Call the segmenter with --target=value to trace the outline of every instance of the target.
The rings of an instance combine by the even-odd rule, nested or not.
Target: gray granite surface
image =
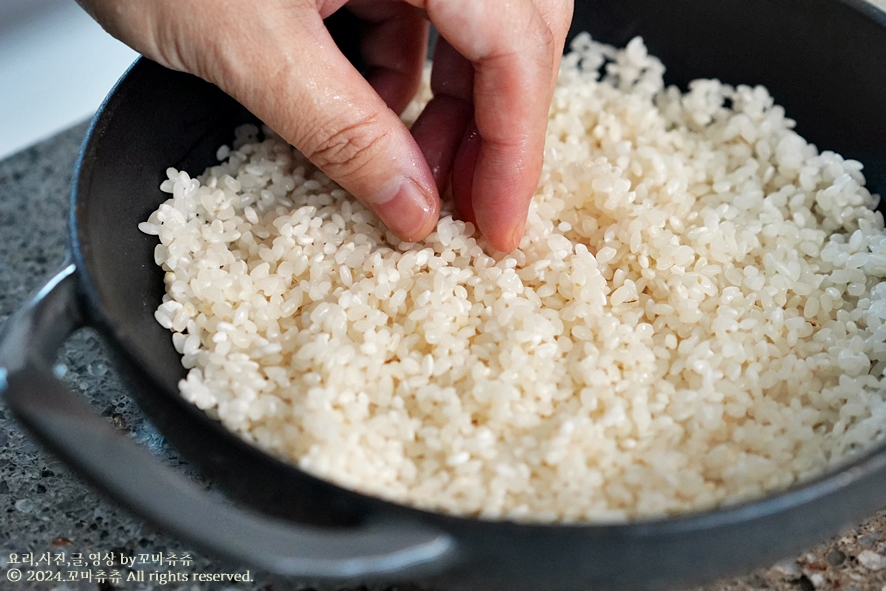
[[[176,578],[198,574],[247,574],[245,567],[223,563],[202,555],[97,495],[59,462],[31,441],[0,401],[0,527],[0,590],[20,591],[43,590],[63,591],[128,589],[176,591],[240,589],[276,591],[282,586],[261,573],[249,570],[250,583],[167,582],[160,577]],[[66,220],[70,180],[78,148],[86,129],[85,123],[0,162],[0,323],[63,262],[66,242]],[[758,589],[886,591],[886,515],[883,511],[862,524],[817,547],[768,568],[706,586],[708,590]],[[124,392],[106,358],[103,342],[90,330],[83,330],[68,341],[57,361],[56,371],[63,373],[70,386],[91,401],[96,411],[116,427],[157,452],[159,459],[190,475],[189,465],[164,445],[162,437],[146,422]],[[27,577],[28,571],[40,571],[60,580],[9,582],[8,577],[15,567]],[[35,562],[50,553],[50,564],[10,564],[32,554]],[[153,559],[160,554],[165,560],[175,554],[176,564],[158,564]],[[101,552],[100,566],[81,564]],[[89,580],[79,573],[91,573]]]

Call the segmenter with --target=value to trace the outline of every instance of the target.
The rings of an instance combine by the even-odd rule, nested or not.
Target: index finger
[[[480,0],[406,0],[423,9],[443,37],[474,66],[473,102],[476,127],[481,141],[471,188],[474,215],[480,230],[494,248],[508,252],[517,247],[522,236],[529,203],[535,191],[540,173],[554,74],[561,48],[557,47],[550,29],[532,0],[497,2]]]

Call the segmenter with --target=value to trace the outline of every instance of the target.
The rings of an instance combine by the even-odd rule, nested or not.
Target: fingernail
[[[518,222],[513,229],[511,237],[510,242],[513,246],[513,250],[519,248],[521,242],[525,231],[525,221],[523,222]]]
[[[397,186],[392,188],[389,193],[390,197],[386,197],[383,191],[381,199],[372,205],[374,211],[390,230],[403,239],[408,240],[417,240],[425,237],[420,234],[424,229],[434,209],[431,202],[431,198],[415,183],[409,179],[405,179]]]
[[[526,222],[517,220],[513,225],[505,240],[497,247],[505,249],[503,252],[511,252],[519,248],[524,235]]]

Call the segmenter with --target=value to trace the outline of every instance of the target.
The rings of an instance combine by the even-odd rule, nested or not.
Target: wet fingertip
[[[425,189],[409,178],[402,180],[398,185],[390,189],[377,200],[371,204],[372,209],[389,229],[400,238],[411,242],[419,240],[427,236],[435,226],[439,213],[439,200],[432,190]]]
[[[501,234],[493,232],[484,232],[487,242],[496,250],[506,253],[510,253],[518,248],[523,236],[525,224],[519,223],[508,231]]]
[[[526,219],[524,219],[517,222],[513,228],[510,235],[509,241],[511,245],[511,250],[516,250],[520,245],[524,236],[526,223]]]

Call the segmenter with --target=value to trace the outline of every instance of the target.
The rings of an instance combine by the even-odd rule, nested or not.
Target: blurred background
[[[72,0],[0,0],[0,160],[91,116],[115,82],[137,56],[134,52],[106,33]],[[874,4],[886,10],[886,0],[869,0]]]
[[[91,116],[115,82],[136,57],[136,53],[106,33],[72,0],[0,0],[0,159],[29,146]]]

